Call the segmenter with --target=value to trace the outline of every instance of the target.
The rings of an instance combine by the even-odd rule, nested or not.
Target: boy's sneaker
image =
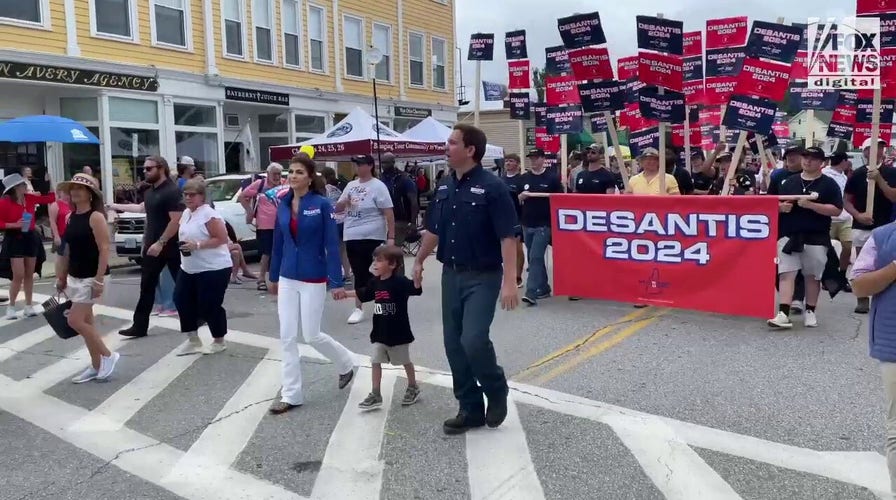
[[[382,406],[383,400],[381,395],[372,392],[359,404],[359,408],[364,411],[367,411],[379,408]]]
[[[27,317],[34,317],[38,315],[38,314],[34,307],[29,305],[27,305],[24,309],[24,316]]]
[[[420,391],[417,386],[408,386],[401,402],[402,406],[409,406],[414,404],[419,400]]]
[[[96,369],[90,366],[82,372],[82,373],[71,379],[71,382],[75,384],[82,384],[93,380],[97,378],[98,373]]]
[[[773,328],[788,329],[793,327],[792,323],[787,315],[780,311],[775,317],[767,321],[768,326]]]
[[[812,311],[806,310],[804,316],[804,326],[810,328],[818,327],[818,322],[816,312]]]
[[[18,310],[16,310],[14,306],[10,305],[11,306],[7,306],[6,312],[3,318],[3,319],[8,320],[14,320],[18,318]]]
[[[525,303],[530,306],[534,306],[537,305],[537,300],[527,295],[524,295],[521,300]]]
[[[357,324],[364,320],[364,313],[363,309],[355,308],[349,317],[347,321],[348,324]]]
[[[189,334],[188,337],[188,341],[186,345],[178,352],[177,356],[184,356],[196,354],[199,354],[203,352],[203,343],[197,334]]]
[[[120,355],[116,352],[112,352],[110,356],[106,357],[105,355],[101,357],[100,367],[97,374],[97,380],[105,380],[109,378],[112,374],[114,370],[116,364],[120,357]]]

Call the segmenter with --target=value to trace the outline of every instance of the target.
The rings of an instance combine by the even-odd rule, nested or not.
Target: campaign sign
[[[600,17],[598,12],[583,14],[578,14],[558,19],[557,23],[559,32],[562,40],[565,47],[570,49],[590,46],[595,45],[604,45],[607,41],[601,23]]]
[[[705,107],[699,111],[699,123],[704,125],[715,126],[719,126],[721,123],[721,107]]]
[[[778,145],[777,137],[772,133],[762,136],[762,144],[764,149],[767,150]],[[747,142],[753,154],[759,154],[759,147],[757,138],[761,137],[750,131],[747,136]]]
[[[569,62],[573,75],[579,80],[613,80],[613,71],[612,66],[607,48],[603,47],[584,47],[586,48],[574,49],[568,51]]]
[[[592,113],[608,111],[613,112],[624,108],[624,93],[622,85],[617,81],[611,80],[596,82],[579,82],[578,87],[579,95],[583,111],[586,113]]]
[[[562,46],[557,46],[553,47],[549,47],[545,49],[546,55],[546,61],[544,70],[546,74],[557,75],[571,72],[570,71],[570,67],[568,54],[566,48]]]
[[[659,127],[652,127],[645,129],[634,131],[629,134],[629,146],[633,157],[639,156],[645,149],[650,148],[659,149]]]
[[[872,137],[871,132],[872,124],[866,123],[860,124],[858,123],[854,126],[852,139],[853,141],[853,146],[858,149],[868,138]],[[888,138],[892,137],[892,131],[893,125],[890,123],[881,123],[879,126],[879,137]]]
[[[790,68],[787,64],[755,58],[745,58],[738,79],[738,83],[735,89],[735,93],[765,97],[774,101],[779,101],[783,100],[787,92],[789,80]]]
[[[858,17],[871,17],[879,19],[880,29],[880,48],[892,48],[896,47],[896,12],[891,12],[889,13],[882,13],[862,15]]]
[[[774,135],[778,138],[784,139],[789,138],[790,134],[789,124],[786,122],[775,122],[772,126],[772,130]]]
[[[738,80],[737,76],[727,76],[725,77],[707,77],[705,80],[705,93],[704,104],[711,106],[717,106],[726,104],[733,93]]]
[[[724,140],[721,137],[721,127],[710,127],[711,146],[705,149],[712,149],[717,144],[723,142],[727,144],[732,144],[737,143],[739,131],[735,129],[727,128]]]
[[[532,112],[534,116],[535,127],[546,127],[546,113],[547,105],[543,103],[532,103]]]
[[[685,57],[702,56],[703,52],[703,40],[702,31],[698,30],[699,31],[686,32],[683,36],[683,56]]]
[[[856,5],[856,11],[858,15],[867,14],[877,14],[889,12],[896,12],[896,0],[857,0]]]
[[[654,52],[649,52],[641,51],[639,54],[639,61],[638,72],[639,78],[644,84],[660,86],[678,92],[682,92],[683,76],[683,62],[680,56],[671,55]]]
[[[741,69],[742,64],[745,57],[745,52],[743,47],[734,47],[732,48],[725,48],[707,49],[706,53],[705,74],[707,78],[725,76],[737,76]]]
[[[565,76],[554,76],[545,78],[545,100],[549,106],[555,106],[567,104],[578,104],[580,103],[576,79],[570,74]]]
[[[808,65],[808,52],[804,51],[798,51],[792,63],[790,76],[792,80],[807,80],[809,72]]]
[[[541,149],[547,153],[555,153],[559,151],[561,146],[561,140],[559,135],[549,134],[546,127],[535,127],[535,147]]]
[[[837,89],[809,89],[806,82],[790,82],[790,103],[796,110],[833,110],[836,106],[839,98]]]
[[[510,119],[523,120],[529,120],[531,116],[530,94],[527,90],[526,92],[512,92],[509,94],[510,114]]]
[[[662,95],[659,93],[659,89],[655,87],[646,87],[641,89],[639,96],[639,108],[641,115],[648,119],[656,120],[660,122],[681,123],[685,122],[685,94],[669,91]]]
[[[873,103],[872,99],[858,99],[857,104],[856,123],[871,123],[872,119]],[[892,123],[894,114],[894,101],[888,100],[881,101],[879,111],[879,123]]]
[[[656,51],[674,55],[683,55],[683,22],[667,19],[649,16],[636,16],[637,30],[637,45],[639,49]]]
[[[548,106],[546,116],[548,133],[557,135],[562,134],[573,134],[582,132],[583,128],[583,114],[581,106],[574,105],[572,106]]]
[[[636,77],[628,80],[624,83],[623,88],[624,100],[626,104],[633,103],[638,103],[638,93],[640,89],[647,86]]]
[[[526,30],[517,30],[515,31],[506,32],[505,37],[505,47],[506,59],[509,60],[528,59],[526,39]]]
[[[620,126],[629,128],[632,131],[637,131],[658,126],[659,122],[646,118],[640,113],[639,104],[637,103],[627,104],[627,107],[620,112],[619,119]]]
[[[590,129],[592,134],[596,134],[601,133],[608,132],[608,123],[606,119],[606,115],[602,113],[596,113],[591,115],[589,119],[590,123]]]
[[[758,20],[753,22],[746,47],[747,57],[764,58],[788,64],[792,63],[800,46],[804,31],[802,27],[767,22]]]
[[[839,90],[838,95],[837,106],[845,106],[855,108],[857,104],[858,96],[857,92],[848,90]]]
[[[617,76],[619,81],[626,81],[638,77],[639,56],[628,56],[630,57],[619,58],[617,61]]]
[[[684,124],[674,124],[671,128],[672,132],[671,141],[672,146],[679,147],[685,147],[685,128]],[[689,131],[689,135],[690,139],[689,144],[692,147],[696,147],[701,144],[702,139],[701,128],[697,126],[692,126]]]
[[[556,294],[695,310],[766,319],[775,311],[775,289],[767,283],[776,272],[778,205],[777,197],[761,196],[631,196],[558,194],[550,197],[552,218],[553,280]]]
[[[510,89],[527,89],[531,88],[530,75],[530,63],[528,59],[522,60],[513,60],[508,62],[508,74],[509,72],[508,85]]]
[[[683,91],[687,104],[703,104],[705,100],[705,88],[703,79],[699,79],[701,80],[687,81],[683,83]]]
[[[850,123],[839,122],[832,120],[828,126],[826,136],[830,138],[842,139],[847,141],[851,139],[854,125]]]
[[[746,42],[748,33],[748,19],[745,15],[740,17],[736,17],[707,20],[706,25],[706,47],[707,51],[711,49],[735,47],[743,46]]]
[[[471,37],[468,53],[468,60],[479,61],[489,61],[493,60],[494,46],[494,34],[488,33],[473,33]]]
[[[851,125],[857,123],[857,110],[856,106],[850,106],[840,105],[835,108],[831,120],[833,123],[834,121]]]
[[[704,75],[703,58],[700,54],[699,56],[685,57],[683,60],[683,80],[686,82],[699,80],[703,81]]]
[[[731,98],[726,107],[722,122],[724,126],[731,129],[751,131],[765,136],[770,133],[777,109],[777,105],[765,99],[735,94]]]
[[[508,93],[508,89],[506,85],[500,83],[483,81],[482,83],[483,91],[483,100],[488,101],[503,101],[506,97]]]

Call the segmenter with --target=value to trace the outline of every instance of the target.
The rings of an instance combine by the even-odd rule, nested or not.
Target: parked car
[[[238,200],[244,183],[255,178],[263,178],[266,173],[252,172],[225,174],[213,177],[207,179],[207,199],[211,201],[224,218],[233,228],[246,256],[256,254],[258,249],[254,226],[246,223],[245,210]],[[114,240],[116,252],[120,256],[127,257],[133,262],[140,263],[143,244],[143,234],[145,230],[145,213],[122,212],[117,215],[114,227]]]

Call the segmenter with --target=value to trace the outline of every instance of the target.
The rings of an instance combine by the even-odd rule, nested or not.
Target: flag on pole
[[[250,121],[247,120],[237,137],[243,136],[246,143],[245,150],[247,162],[246,166],[246,170],[252,171],[255,170],[259,170],[258,157],[255,148],[255,143],[250,126]]]
[[[506,85],[498,83],[483,81],[482,83],[484,94],[484,101],[502,101],[508,96],[508,89]]]

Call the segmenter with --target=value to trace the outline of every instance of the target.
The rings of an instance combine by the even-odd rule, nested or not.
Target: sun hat
[[[99,184],[96,178],[82,173],[77,173],[68,181],[60,182],[56,188],[63,192],[68,192],[73,186],[78,185],[86,187],[92,191],[98,196],[102,195],[99,188]]]
[[[4,189],[3,194],[5,194],[12,189],[17,186],[22,184],[26,184],[26,180],[21,175],[17,173],[13,173],[6,176],[2,179]]]

